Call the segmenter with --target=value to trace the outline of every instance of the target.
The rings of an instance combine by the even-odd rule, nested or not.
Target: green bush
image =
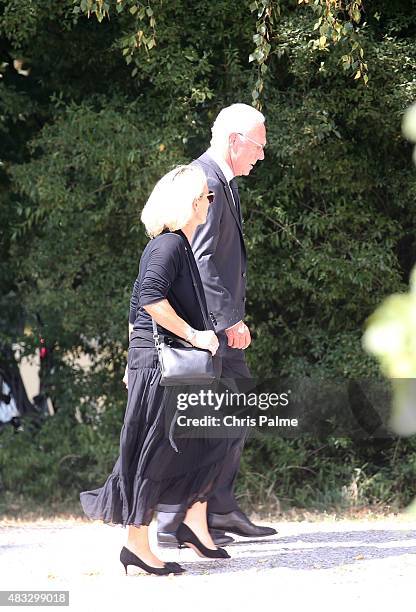
[[[115,460],[125,398],[121,381],[126,357],[128,301],[146,238],[138,215],[156,179],[174,165],[194,158],[208,146],[211,124],[220,107],[238,100],[250,103],[258,68],[248,61],[256,25],[248,0],[240,3],[201,1],[196,12],[181,0],[162,3],[156,17],[156,47],[145,45],[123,56],[136,18],[126,10],[99,23],[77,11],[73,1],[36,3],[25,0],[6,0],[0,3],[2,47],[6,59],[0,68],[0,218],[2,229],[0,248],[1,343],[16,341],[16,312],[33,334],[22,338],[28,353],[33,353],[40,333],[53,349],[42,377],[43,390],[53,397],[58,413],[35,430],[26,422],[24,431],[15,436],[5,431],[1,437],[0,473],[3,490],[14,490],[40,498],[73,495],[84,488],[101,484]],[[415,252],[414,223],[415,182],[409,147],[400,136],[401,115],[416,95],[415,15],[409,3],[373,2],[366,13],[367,26],[360,34],[370,77],[367,88],[339,66],[346,48],[342,41],[327,53],[312,50],[314,14],[287,0],[275,25],[262,97],[268,132],[266,158],[248,178],[240,181],[249,259],[247,321],[253,333],[253,345],[246,353],[253,372],[261,376],[376,377],[377,366],[361,349],[362,324],[384,296],[405,289]],[[413,486],[411,476],[416,456],[413,440],[380,448],[358,448],[343,440],[327,441],[321,450],[317,440],[251,440],[244,454],[238,494],[251,501],[276,497],[289,504],[407,503]],[[77,370],[75,358],[85,352],[94,364],[84,375]],[[17,70],[12,59],[20,57],[26,70]]]

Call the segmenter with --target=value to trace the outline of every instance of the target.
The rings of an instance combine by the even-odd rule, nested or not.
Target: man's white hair
[[[265,118],[263,114],[253,107],[243,103],[236,103],[221,110],[215,120],[211,129],[212,133],[211,146],[215,148],[222,148],[228,144],[229,135],[233,133],[241,133],[245,134],[258,125],[265,122]]]
[[[144,207],[141,214],[141,220],[145,226],[148,234],[152,238],[158,235],[165,229],[173,231],[181,229],[191,220],[193,213],[193,201],[203,193],[207,178],[201,168],[195,165],[181,165],[166,174],[157,182]]]

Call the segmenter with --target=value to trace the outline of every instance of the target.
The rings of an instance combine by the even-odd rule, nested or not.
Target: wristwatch
[[[188,327],[188,331],[186,337],[185,336],[186,341],[192,344],[192,342],[197,332],[198,331],[189,326]]]

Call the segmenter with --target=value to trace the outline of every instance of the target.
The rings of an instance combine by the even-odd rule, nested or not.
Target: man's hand
[[[248,328],[243,321],[240,321],[233,326],[225,330],[228,340],[228,344],[231,348],[242,349],[246,349],[250,345],[251,341],[251,337],[250,332]]]
[[[125,372],[122,381],[125,385],[126,389],[128,389],[128,365],[126,364]]]

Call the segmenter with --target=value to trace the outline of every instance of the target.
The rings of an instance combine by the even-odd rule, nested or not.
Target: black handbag
[[[219,358],[215,358],[209,350],[198,348],[181,338],[164,335],[162,339],[159,335],[156,323],[152,317],[153,336],[161,370],[161,376],[159,384],[163,386],[211,384],[219,377]],[[188,249],[185,243],[185,249],[192,280],[201,310],[206,331],[210,328],[190,260]]]

